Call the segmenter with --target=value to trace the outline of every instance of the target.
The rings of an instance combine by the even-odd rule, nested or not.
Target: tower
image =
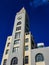
[[[1,65],[5,65],[6,62],[6,65],[13,65],[14,63],[14,61],[17,65],[18,62],[18,65],[23,65],[23,63],[24,57],[23,59],[24,55],[24,45],[25,41],[24,43],[25,39],[25,33],[29,32],[28,18],[26,11],[24,8],[24,7],[20,10],[21,11],[17,13],[15,17],[15,21],[13,29],[12,38],[10,48],[8,51],[9,51],[8,57],[7,61],[6,59],[4,64],[3,60]],[[16,59],[18,61],[15,62]],[[13,61],[13,59],[14,59],[14,60]]]
[[[28,28],[27,29],[25,25],[26,24],[26,12],[24,8],[22,8],[22,10],[20,10],[20,12],[17,13],[15,17],[15,23],[14,23],[13,33],[12,33],[12,41],[11,41],[11,47],[10,47],[9,56],[7,61],[7,64],[6,65],[13,65],[14,64],[14,60],[18,60],[15,63],[19,65],[23,65],[23,49],[24,49],[24,38],[25,38],[25,30],[27,32],[26,30],[28,30]],[[17,51],[14,50],[16,49]],[[15,44],[17,44],[16,46]],[[15,59],[13,60],[13,59]]]
[[[24,6],[20,11],[20,12],[17,13],[15,17],[15,20],[13,29],[12,36],[10,36],[8,37],[7,40],[6,46],[4,52],[2,61],[1,65],[25,65],[26,64],[31,65],[31,49],[34,48],[35,48],[34,41],[30,32],[29,31],[29,26],[28,21],[29,23],[28,16],[25,9],[24,10]],[[9,38],[10,37],[11,41],[10,39],[10,48],[8,48],[9,46],[8,40]]]

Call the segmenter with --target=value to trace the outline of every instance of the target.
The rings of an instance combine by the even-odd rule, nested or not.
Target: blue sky
[[[31,31],[33,36],[34,36],[35,43],[44,42],[45,44],[45,46],[49,46],[49,5],[48,0],[0,0],[0,64],[1,62],[1,61],[4,49],[7,37],[7,36],[12,34],[13,27],[14,21],[15,16],[18,11],[24,6],[27,12],[29,17],[30,31]]]

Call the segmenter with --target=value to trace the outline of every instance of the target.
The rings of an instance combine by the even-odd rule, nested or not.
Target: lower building
[[[41,47],[43,48],[38,48],[31,50],[31,65],[48,65],[49,63],[49,47]]]

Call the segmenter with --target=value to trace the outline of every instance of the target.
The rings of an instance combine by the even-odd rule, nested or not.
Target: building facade
[[[49,51],[49,47],[42,47],[44,46],[37,48],[37,45],[35,44],[33,36],[32,36],[30,31],[29,33],[29,22],[28,24],[29,20],[29,19],[25,9],[23,7],[20,11],[20,12],[17,13],[15,17],[15,21],[13,29],[12,36],[8,36],[6,43],[6,44],[3,56],[2,60],[1,65],[48,65],[49,64],[48,60],[49,62],[49,57],[48,53]]]

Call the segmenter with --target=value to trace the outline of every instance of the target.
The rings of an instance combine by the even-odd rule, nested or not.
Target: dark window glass
[[[26,32],[26,35],[30,34],[28,33],[30,32]]]
[[[28,56],[25,56],[25,64],[28,64]]]
[[[10,41],[7,45],[7,48],[10,44]]]
[[[26,44],[29,40],[29,38],[26,38],[25,40]]]
[[[13,50],[13,52],[17,52],[19,49],[19,47],[14,47]]]
[[[16,24],[19,25],[21,24],[21,21],[20,21]]]
[[[8,51],[10,50],[7,49],[5,54],[8,54]]]
[[[44,61],[44,59],[43,54],[39,53],[35,56],[35,61],[37,62]]]
[[[4,59],[3,65],[6,65],[7,59]]]
[[[16,57],[12,58],[11,63],[11,65],[15,65],[18,64],[18,59],[19,58]]]
[[[25,46],[25,51],[29,50],[28,49],[28,45]]]
[[[21,26],[17,27],[16,26],[16,31],[21,30]]]
[[[14,44],[19,44],[20,43],[20,39],[16,40],[15,39]]]
[[[15,39],[19,39],[20,37],[20,32],[16,32],[18,33],[15,33]]]
[[[20,20],[22,17],[20,16],[16,19]]]

